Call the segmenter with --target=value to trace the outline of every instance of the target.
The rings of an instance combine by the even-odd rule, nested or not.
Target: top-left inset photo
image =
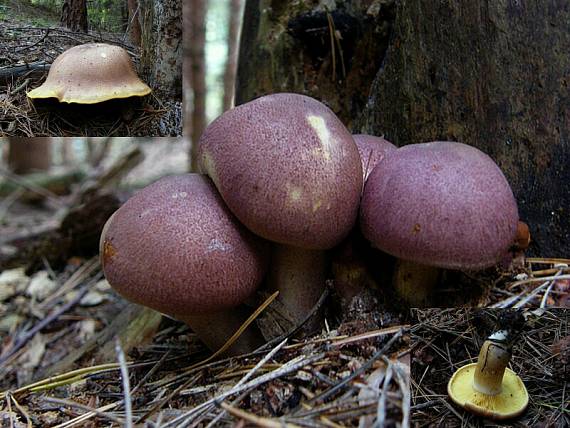
[[[6,0],[0,7],[0,136],[34,137],[39,136],[176,136],[182,134],[182,0]]]

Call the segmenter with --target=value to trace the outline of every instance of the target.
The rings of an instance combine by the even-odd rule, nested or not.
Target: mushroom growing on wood
[[[100,243],[100,258],[105,276],[114,289],[129,300],[152,308],[187,323],[212,350],[220,348],[242,324],[249,314],[239,307],[256,289],[261,282],[267,267],[266,244],[243,227],[227,209],[209,178],[195,173],[164,178],[139,191],[111,216],[102,233]],[[261,335],[250,326],[229,351],[233,353],[249,352],[262,343]]]
[[[394,276],[395,288],[402,297],[411,304],[421,306],[438,280],[441,268],[466,271],[488,268],[498,263],[514,242],[517,233],[518,215],[517,205],[511,189],[502,172],[490,157],[472,146],[453,142],[432,142],[409,145],[387,153],[380,167],[375,168],[366,182],[361,207],[360,225],[364,236],[379,249],[399,258]]]
[[[507,367],[511,358],[511,350],[509,344],[509,331],[501,330],[490,336],[484,343],[480,351],[477,363],[473,363],[462,367],[455,372],[448,384],[448,394],[453,402],[474,414],[496,420],[510,419],[522,414],[528,405],[528,394],[522,380],[512,370]]]
[[[148,95],[152,90],[137,76],[129,55],[126,50],[118,46],[100,43],[89,43],[70,48],[57,57],[51,66],[46,80],[42,85],[27,93],[28,97],[33,99],[56,98],[63,103],[93,104],[109,100]]]
[[[202,169],[211,177],[229,208],[244,225],[256,234],[275,243],[272,258],[272,269],[269,276],[270,287],[280,291],[279,298],[288,310],[292,323],[296,324],[304,318],[317,301],[325,286],[326,259],[324,251],[337,245],[350,231],[356,220],[362,185],[362,170],[357,148],[351,135],[334,113],[319,101],[303,95],[282,93],[265,96],[227,111],[208,126],[199,141],[199,157]]]

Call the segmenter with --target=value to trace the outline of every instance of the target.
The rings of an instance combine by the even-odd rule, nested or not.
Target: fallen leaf
[[[31,279],[25,274],[24,268],[17,268],[3,271],[0,275],[0,302],[5,301],[12,297],[19,292],[23,292]]]
[[[42,359],[45,352],[46,347],[46,343],[45,339],[43,335],[37,332],[30,341],[28,345],[26,350],[19,359],[22,368],[28,370],[33,370],[38,366]]]
[[[59,284],[51,279],[47,271],[40,271],[33,275],[29,284],[27,290],[26,294],[38,302],[43,300],[55,291]]]

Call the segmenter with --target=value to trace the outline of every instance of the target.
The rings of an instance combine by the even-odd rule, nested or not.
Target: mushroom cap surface
[[[105,275],[110,284],[122,295],[129,300],[152,308],[176,318],[185,318],[184,314],[218,311],[238,305],[253,293],[262,280],[267,266],[267,244],[244,228],[228,210],[209,178],[195,173],[163,178],[139,191],[114,213],[105,226],[100,240],[100,256]]]
[[[467,410],[477,415],[495,420],[501,420],[513,418],[523,413],[527,406],[529,399],[527,391],[521,379],[510,369],[506,368],[504,373],[501,393],[494,396],[480,393],[473,388],[473,377],[476,369],[477,363],[473,363],[462,367],[456,371],[450,380],[447,388],[449,396],[453,402]]]
[[[89,43],[70,48],[56,58],[50,68],[45,83],[26,94],[32,99],[57,98],[60,102],[86,104],[93,104],[113,99],[117,99],[148,95],[152,90],[137,76],[130,57],[126,50],[118,46],[101,43]]]
[[[201,167],[212,179],[230,209],[247,228],[266,239],[282,244],[317,250],[332,248],[348,234],[356,220],[362,185],[362,171],[360,157],[352,136],[331,110],[317,100],[303,95],[283,93],[265,96],[227,111],[208,126],[199,141],[199,156]]]
[[[366,180],[375,167],[385,156],[389,152],[397,149],[397,147],[382,137],[380,137],[364,134],[352,135],[358,149],[362,164],[364,183]]]
[[[409,145],[387,153],[384,160],[373,171],[366,182],[361,205],[360,225],[364,236],[378,248],[396,257],[422,264],[443,268],[465,270],[483,269],[492,266],[498,262],[514,242],[518,221],[517,204],[506,178],[491,158],[474,147],[455,142],[432,142]]]

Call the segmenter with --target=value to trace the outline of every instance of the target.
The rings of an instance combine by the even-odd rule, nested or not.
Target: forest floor
[[[45,80],[51,64],[59,54],[76,45],[95,42],[109,43],[123,47],[129,53],[136,66],[139,59],[139,49],[130,44],[125,34],[91,31],[87,34],[72,31],[59,27],[59,18],[44,9],[12,1],[0,6],[0,136],[171,136],[182,135],[182,105],[180,101],[167,99],[156,91],[140,99],[113,100],[93,105],[61,104],[52,99],[33,102],[26,96],[27,92],[39,86]]]
[[[476,427],[491,426],[490,422],[461,410],[451,403],[447,395],[447,385],[454,372],[464,365],[476,362],[482,342],[496,330],[498,320],[505,312],[495,309],[462,308],[458,309],[436,309],[412,310],[412,324],[410,341],[412,345],[412,408],[417,410],[412,413],[413,426],[424,427],[436,426],[447,427]],[[520,376],[527,389],[530,398],[527,410],[520,418],[502,423],[507,426],[526,427],[565,427],[570,425],[570,409],[568,405],[568,380],[570,376],[570,309],[535,309],[522,311],[525,322],[519,337],[514,343],[513,354],[509,367]]]
[[[471,296],[473,305],[499,304],[502,308],[478,310],[463,308],[411,310],[386,302],[388,294],[378,290],[371,299],[355,299],[341,312],[333,290],[328,294],[324,322],[306,338],[285,334],[252,354],[229,358],[211,355],[188,326],[129,303],[116,294],[103,277],[97,255],[98,234],[109,213],[100,218],[91,211],[81,214],[90,201],[96,202],[108,191],[118,195],[118,181],[96,180],[115,168],[130,151],[114,151],[101,170],[91,171],[84,183],[74,184],[72,195],[38,195],[33,204],[22,200],[24,190],[18,189],[0,199],[0,254],[13,256],[23,252],[28,256],[0,272],[0,426],[43,426],[72,427],[125,426],[126,421],[140,422],[141,426],[243,426],[368,427],[375,420],[382,426],[485,426],[492,422],[474,417],[453,405],[446,395],[446,384],[455,369],[476,359],[481,341],[494,329],[497,316],[515,305],[525,313],[526,323],[510,366],[522,377],[532,398],[527,412],[513,423],[517,426],[568,426],[570,414],[565,406],[570,355],[570,311],[554,308],[570,286],[565,276],[555,282],[546,278],[568,274],[562,259],[529,259],[523,262],[523,273],[505,272],[489,279],[480,296]],[[188,148],[185,142],[140,145],[148,161],[140,162],[119,180],[128,197],[134,184],[142,185],[162,174],[186,169]],[[57,260],[51,256],[60,249],[35,245],[31,252],[29,231],[44,228],[57,232],[47,236],[59,246],[64,227],[61,210],[97,229],[90,237],[78,233],[74,239],[82,241],[81,250],[62,252]],[[85,192],[87,182],[98,183],[94,192]],[[37,193],[39,189],[26,188],[25,194]],[[446,288],[438,291],[441,296],[450,296]],[[272,304],[261,315],[271,312]],[[441,298],[447,305],[455,302]]]

